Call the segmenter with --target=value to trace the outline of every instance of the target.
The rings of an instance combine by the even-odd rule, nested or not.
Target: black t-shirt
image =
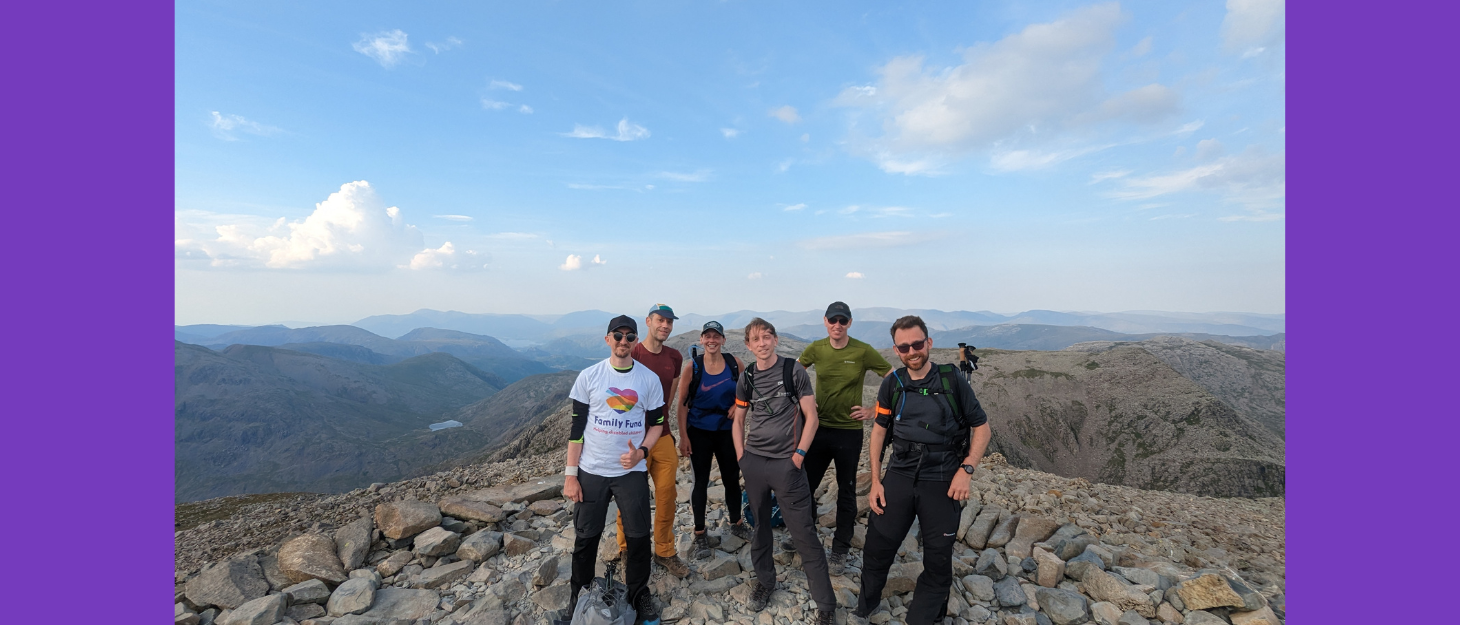
[[[977,427],[987,422],[987,416],[967,381],[955,374],[953,378],[953,397],[962,415],[963,425],[958,424],[946,394],[921,394],[923,389],[941,391],[943,387],[935,364],[930,363],[931,371],[920,380],[912,380],[905,368],[901,368],[884,378],[878,393],[875,423],[891,430],[892,436],[902,443],[894,443],[883,462],[889,472],[895,472],[919,480],[951,480],[968,452],[958,449],[936,451],[920,450],[907,443],[944,444],[951,442],[960,443],[969,435],[966,428]],[[894,404],[894,396],[900,380],[904,390],[900,406]],[[932,428],[911,427],[911,423],[929,424]],[[900,414],[903,419],[894,426],[894,419]]]

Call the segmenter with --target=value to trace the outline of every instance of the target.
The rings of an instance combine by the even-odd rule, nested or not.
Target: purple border
[[[165,622],[172,613],[173,552],[171,530],[173,477],[171,325],[173,314],[172,234],[173,176],[173,7],[171,3],[19,3],[8,3],[4,110],[6,217],[4,316],[11,340],[4,367],[5,485],[3,533],[17,549],[6,572],[7,622],[32,623],[67,621]],[[90,536],[91,550],[39,538],[46,534]],[[79,583],[86,588],[82,603],[71,592]]]
[[[1387,620],[1349,581],[1362,552],[1379,545],[1395,545],[1402,559],[1423,558],[1424,540],[1456,522],[1453,455],[1457,437],[1455,400],[1438,396],[1454,387],[1456,348],[1452,317],[1456,278],[1451,250],[1457,229],[1455,192],[1440,187],[1454,180],[1456,130],[1453,31],[1459,9],[1452,2],[1386,7],[1356,2],[1304,2],[1288,17],[1290,189],[1288,212],[1287,611],[1291,623],[1342,623]],[[1444,576],[1410,576],[1411,596],[1452,594]],[[1434,606],[1416,605],[1399,620],[1429,621]]]

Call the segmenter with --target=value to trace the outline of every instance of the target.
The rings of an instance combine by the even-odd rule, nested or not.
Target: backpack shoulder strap
[[[794,401],[799,400],[801,396],[796,387],[794,377],[794,368],[796,360],[788,357],[783,357],[782,370],[782,383],[786,393]]]
[[[726,363],[726,365],[730,370],[732,381],[738,382],[739,378],[739,368],[738,359],[732,355],[728,353],[724,355]]]
[[[955,366],[950,364],[940,364],[938,367],[938,372],[943,390],[943,394],[948,402],[953,412],[954,417],[960,426],[964,425],[964,419],[959,408],[956,396],[955,378],[957,370]]]
[[[703,377],[703,356],[696,353],[692,346],[691,351],[691,356],[692,372],[690,380],[690,384],[686,394],[685,400],[686,404],[692,405],[697,394]]]

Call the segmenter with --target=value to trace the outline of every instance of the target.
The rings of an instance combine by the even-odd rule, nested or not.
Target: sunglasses
[[[850,321],[847,317],[838,316],[828,319],[828,322],[832,324],[841,326],[845,326],[849,325]]]
[[[615,331],[611,335],[616,342],[623,342],[632,343],[637,341],[638,336],[634,333],[626,333]]]
[[[906,344],[898,344],[893,347],[900,353],[906,354],[912,351],[922,351],[927,343],[928,339],[922,339]]]

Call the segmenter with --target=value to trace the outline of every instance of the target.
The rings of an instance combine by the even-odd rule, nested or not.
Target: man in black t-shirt
[[[905,366],[885,377],[879,391],[875,419],[869,447],[872,476],[869,505],[873,514],[869,516],[858,607],[849,622],[864,624],[879,604],[891,565],[916,516],[922,538],[924,571],[920,573],[905,620],[908,625],[920,625],[942,621],[953,579],[951,561],[963,501],[968,499],[970,478],[991,437],[987,417],[967,381],[958,376],[953,365],[933,365],[929,359],[932,346],[925,323],[918,316],[904,316],[891,326],[895,350]],[[891,453],[885,478],[881,477],[883,442],[891,429]]]

